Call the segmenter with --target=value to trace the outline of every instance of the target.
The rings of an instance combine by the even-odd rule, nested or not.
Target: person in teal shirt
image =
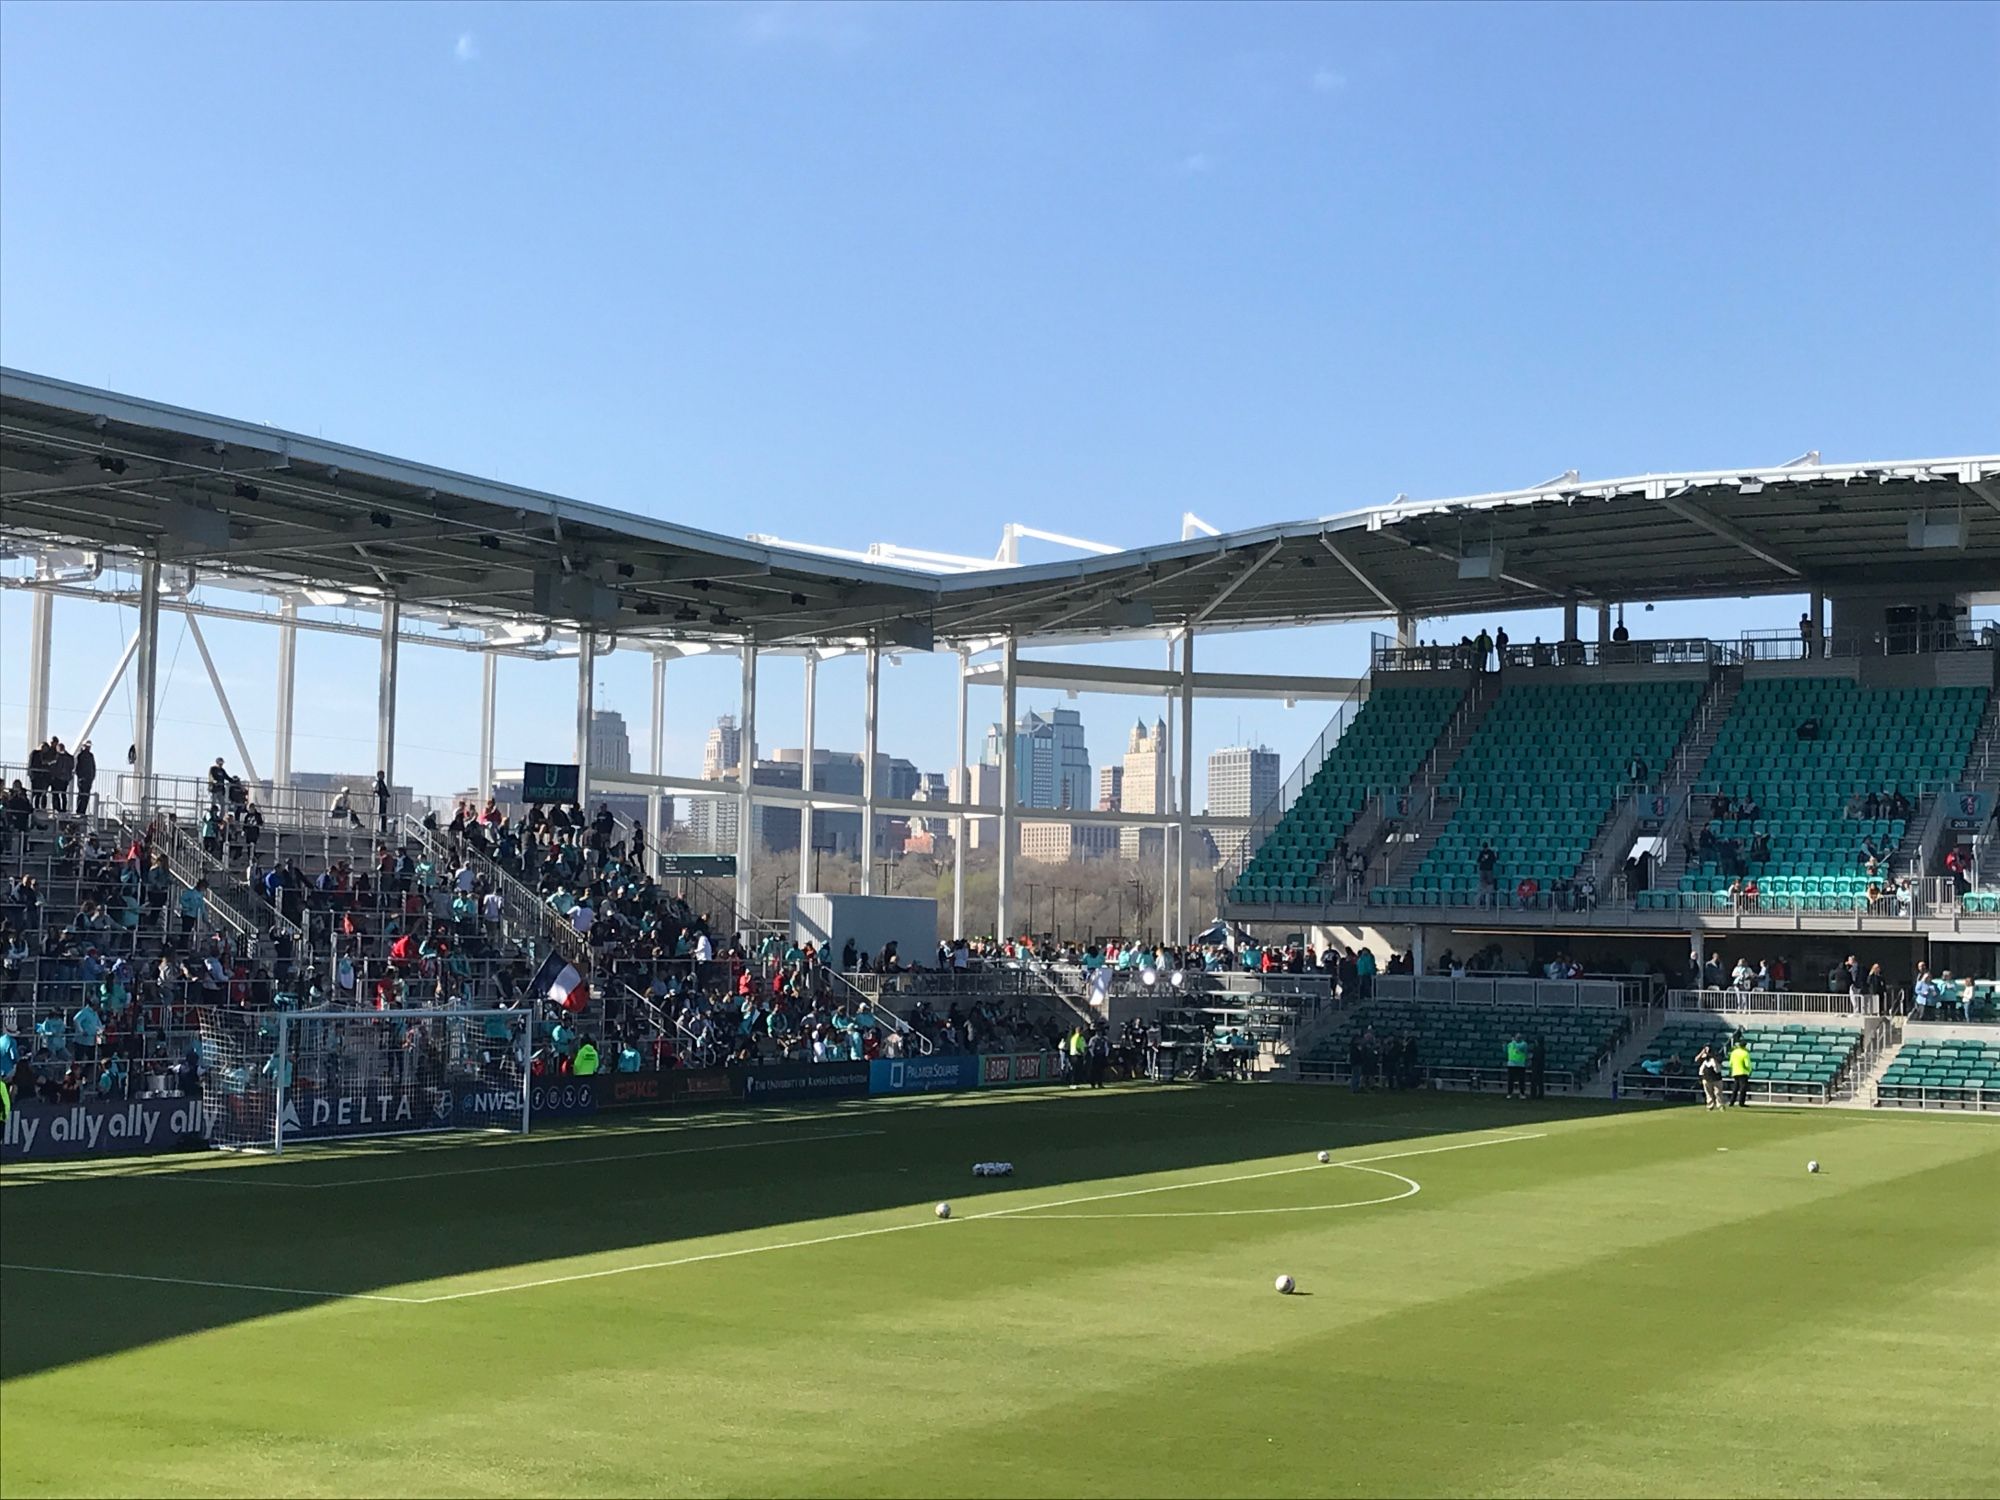
[[[207,880],[203,878],[181,892],[177,905],[181,918],[181,930],[184,935],[194,932],[204,919],[206,908]]]
[[[1507,1042],[1505,1050],[1507,1073],[1507,1097],[1515,1097],[1517,1093],[1523,1098],[1527,1098],[1527,1070],[1529,1059],[1528,1043],[1517,1032],[1513,1038]]]
[[[86,1000],[73,1015],[71,1025],[76,1035],[78,1047],[95,1048],[102,1036],[104,1024],[96,1009]]]

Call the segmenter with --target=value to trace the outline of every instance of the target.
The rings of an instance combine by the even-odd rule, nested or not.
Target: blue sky
[[[2000,74],[2000,8],[1989,6],[350,6],[45,5],[12,0],[0,12],[0,360],[733,533],[990,553],[1008,519],[1131,545],[1175,537],[1183,509],[1225,527],[1534,483],[1572,467],[1587,475],[1783,461],[1816,447],[1831,461],[1993,451],[2000,412],[2000,143],[1990,81]],[[455,653],[406,654],[403,777],[440,792],[470,782],[476,760],[477,663]],[[366,643],[314,639],[303,649],[299,766],[359,770],[372,755],[373,660]],[[886,678],[884,748],[940,770],[951,760],[950,664],[912,661]],[[58,606],[54,728],[74,730],[129,625],[107,610]],[[500,759],[561,754],[574,686],[564,668],[505,671]],[[168,678],[162,757],[192,769],[225,743],[191,648]],[[272,642],[254,628],[209,632],[257,754],[268,750]],[[1325,714],[1232,703],[1201,711],[1197,749],[1261,738],[1296,760]],[[733,703],[733,666],[674,670],[672,769],[692,770],[707,723]],[[0,599],[0,755],[21,755],[26,608]],[[1797,618],[1781,600],[1752,608],[1659,611],[1644,633],[1733,631]],[[821,743],[858,743],[859,666],[823,676]],[[1359,671],[1366,630],[1304,632],[1284,653],[1317,671]],[[797,741],[797,667],[767,669],[764,745]],[[600,701],[644,719],[645,664],[614,655],[600,676]],[[1084,699],[1096,761],[1120,749],[1137,700]],[[1208,642],[1207,665],[1269,665],[1270,639]],[[115,708],[99,744],[126,736]]]

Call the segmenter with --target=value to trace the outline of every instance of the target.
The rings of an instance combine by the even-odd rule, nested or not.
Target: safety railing
[[[1365,677],[1335,708],[1325,726],[1271,799],[1253,812],[1250,823],[1231,857],[1217,868],[1218,889],[1226,893],[1316,775],[1365,706],[1372,684]]]
[[[1666,992],[1666,1007],[1669,1011],[1691,1013],[1825,1015],[1848,1017],[1895,1014],[1900,991],[1891,988],[1881,997],[1844,993],[1758,989],[1753,986],[1744,988],[1733,985],[1727,988],[1673,989]]]
[[[1484,976],[1376,975],[1370,999],[1409,1001],[1436,1004],[1505,1004],[1583,1008],[1623,1008],[1630,996],[1643,993],[1646,980],[1635,976],[1571,980],[1553,980],[1523,976]]]
[[[1593,641],[1586,640],[1514,642],[1481,653],[1476,642],[1466,641],[1408,646],[1396,645],[1393,638],[1379,633],[1372,638],[1371,667],[1377,672],[1528,670],[1560,667],[1725,665],[1737,660],[1731,644],[1699,638]]]
[[[1742,631],[1737,646],[1743,661],[1851,660],[1863,657],[1897,656],[2000,649],[2000,623],[1990,614],[1979,612],[1948,620],[1913,620],[1864,631],[1839,631],[1823,635],[1811,631],[1766,629]]]

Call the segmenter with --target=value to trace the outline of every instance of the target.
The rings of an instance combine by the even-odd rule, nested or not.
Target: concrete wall
[[[888,942],[896,942],[901,965],[934,969],[937,962],[937,902],[929,898],[802,893],[793,897],[791,919],[793,941],[802,944],[812,941],[831,964],[838,965],[846,942],[852,937],[858,951],[876,961]]]

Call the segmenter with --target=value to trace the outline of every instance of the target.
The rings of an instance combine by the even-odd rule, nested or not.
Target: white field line
[[[72,1268],[0,1263],[0,1270],[76,1276],[254,1292],[317,1299],[366,1300],[420,1306],[523,1291],[630,1274],[881,1236],[953,1222],[918,1219],[903,1223],[589,1271],[577,1272],[496,1286],[422,1296],[316,1290]],[[1060,1208],[1191,1188],[1207,1187],[1318,1170],[1324,1165],[1360,1167],[1376,1162],[1545,1138],[1548,1132],[1510,1135],[1326,1164],[1314,1162],[1308,1165],[1080,1197],[966,1216],[960,1223],[1033,1214],[1038,1209]]]
[[[1514,1134],[1441,1146],[1326,1163],[1318,1162],[1194,1182],[1182,1182],[1080,1197],[1047,1203],[999,1209],[967,1216],[973,1220],[1031,1215],[1039,1211],[1196,1188],[1217,1186],[1321,1170],[1329,1166],[1361,1166],[1372,1163],[1545,1138],[1548,1132]]]
[[[920,1219],[908,1222],[772,1244],[760,1245],[542,1278],[526,1282],[404,1299],[426,1305],[635,1273],[710,1262],[770,1252],[790,1250],[939,1226],[940,1221]],[[1031,1213],[1036,1209],[1058,1208],[1180,1189],[1204,1187],[1323,1169],[1323,1165],[1357,1166],[1379,1161],[1544,1138],[1547,1133],[1513,1135],[1451,1145],[1383,1155],[1334,1164],[1313,1164],[1220,1178],[1072,1198],[1049,1203],[968,1215],[956,1222],[969,1222]]]
[[[468,1299],[616,1276],[637,1272],[678,1267],[777,1251],[803,1248],[930,1227],[932,1221],[917,1219],[909,1222],[839,1233],[779,1243],[753,1246],[630,1265],[542,1278],[530,1281],[401,1300],[423,1305]]]
[[[1119,1212],[1113,1213],[1040,1213],[1029,1216],[1012,1216],[1012,1222],[1157,1219],[1201,1218],[1281,1215],[1332,1211],[1380,1205],[1404,1200],[1421,1193],[1421,1184],[1414,1179],[1384,1169],[1347,1163],[1328,1163],[1328,1167],[1343,1167],[1389,1178],[1405,1185],[1403,1191],[1365,1200],[1355,1200],[1339,1203],[1243,1209]]]
[[[0,1263],[0,1271],[24,1272],[203,1288],[254,1292],[314,1299],[337,1299],[364,1300],[415,1305],[425,1300],[380,1293],[329,1291],[77,1268],[8,1263]]]

